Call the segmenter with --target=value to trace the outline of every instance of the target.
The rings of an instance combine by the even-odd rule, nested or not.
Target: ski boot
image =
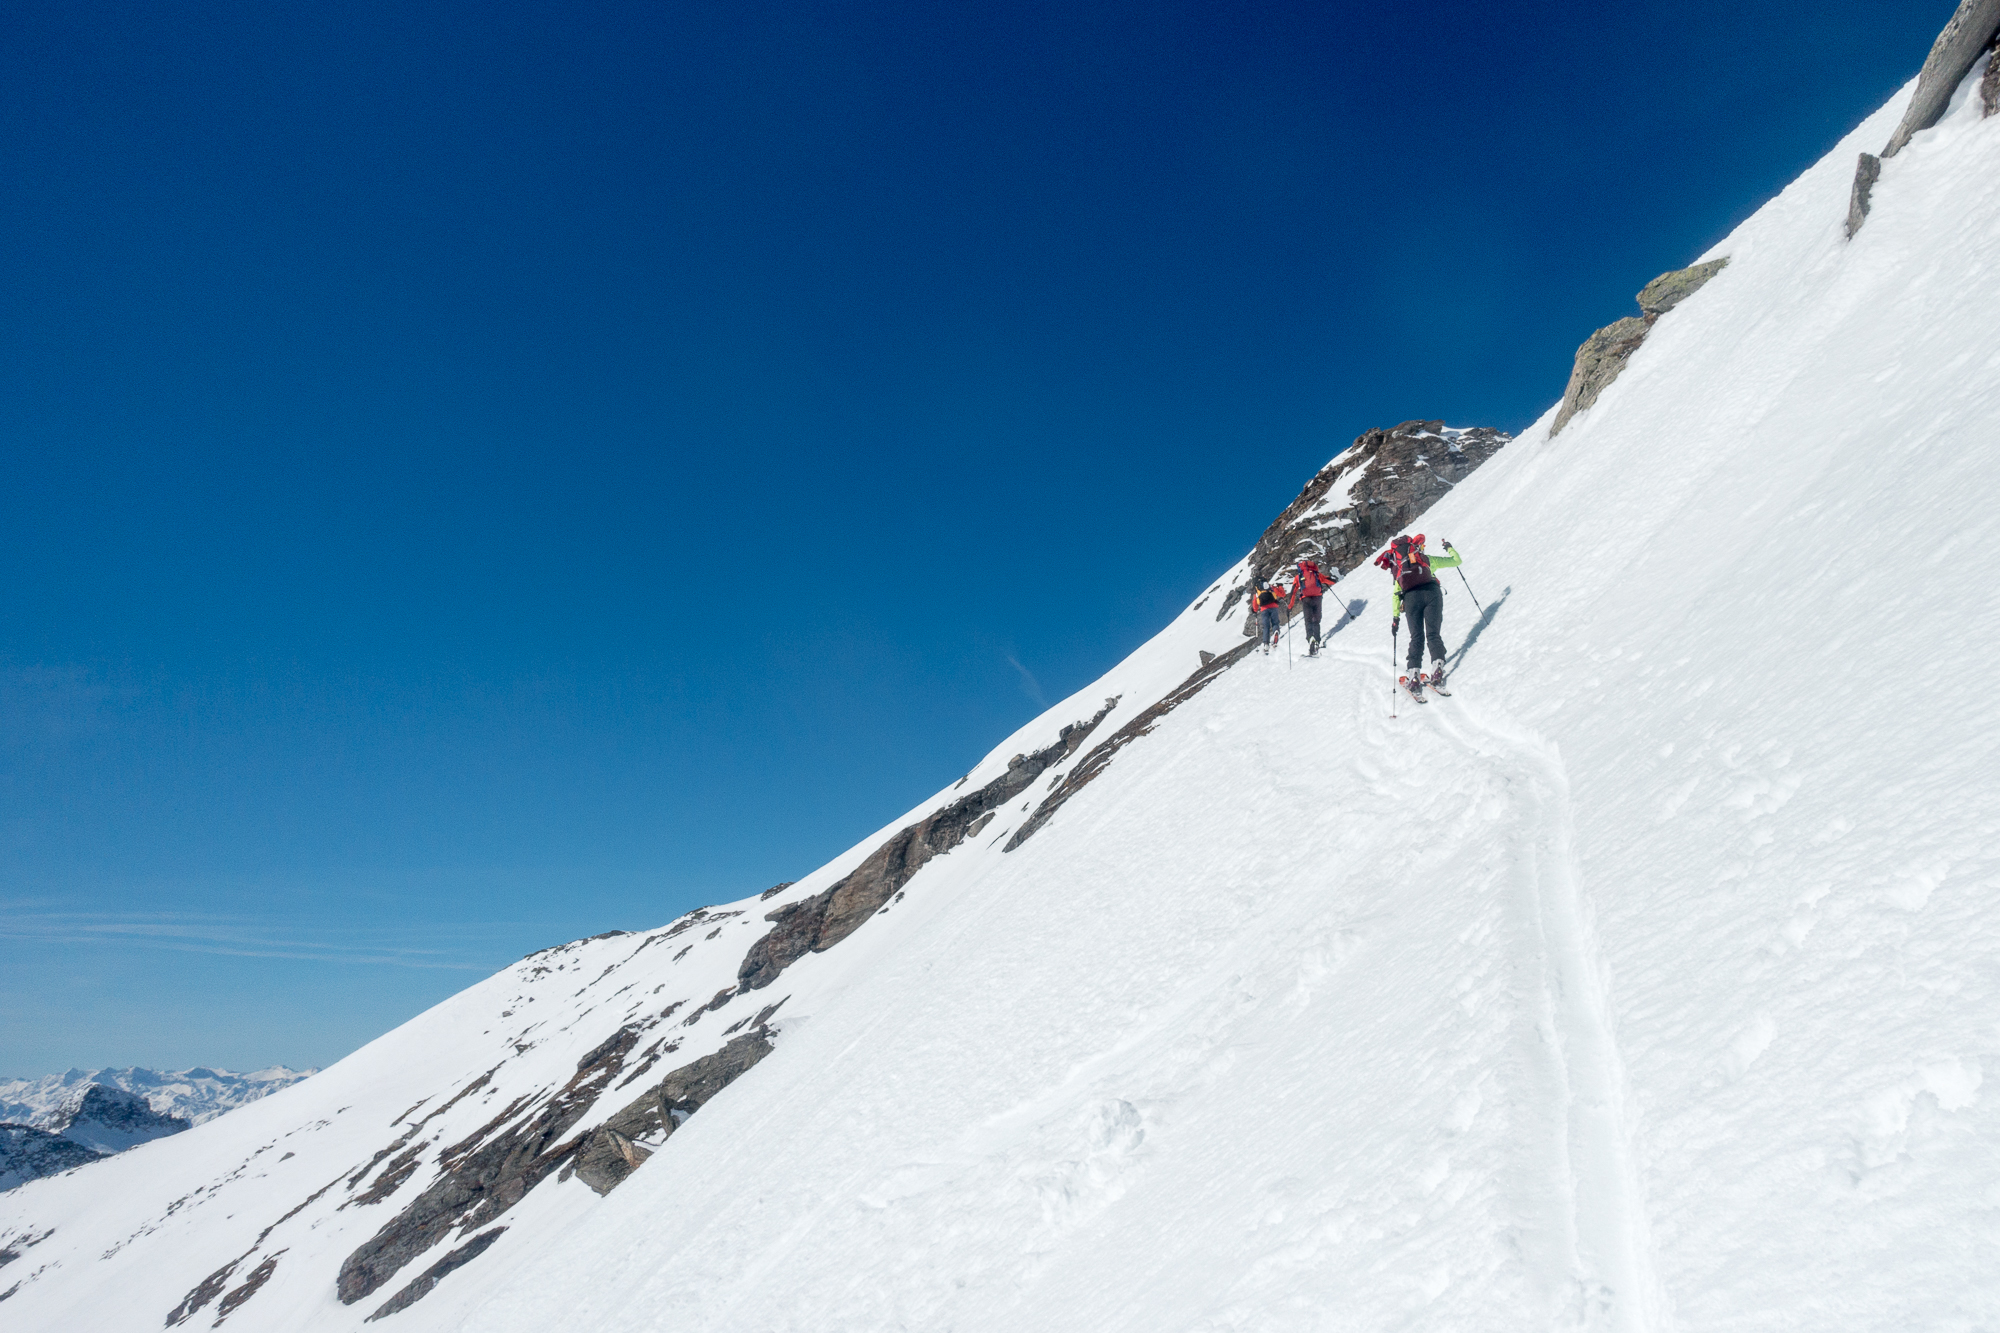
[[[1399,678],[1399,683],[1405,690],[1411,698],[1420,703],[1426,702],[1424,695],[1425,678],[1422,673],[1419,669]]]
[[[1436,661],[1433,665],[1433,670],[1426,679],[1432,690],[1437,694],[1449,697],[1450,691],[1445,688],[1446,673],[1444,664]]]

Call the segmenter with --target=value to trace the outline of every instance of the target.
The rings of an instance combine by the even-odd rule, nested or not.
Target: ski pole
[[[1396,663],[1398,655],[1399,617],[1392,619],[1392,661],[1390,677],[1391,682],[1392,720],[1396,717],[1397,700],[1395,696],[1397,687],[1396,678]]]
[[[1476,593],[1472,590],[1461,565],[1457,567],[1462,581],[1467,588],[1469,595],[1473,596],[1476,607],[1480,606]],[[1445,543],[1446,549],[1451,550],[1456,554],[1455,550],[1451,547],[1449,543]]]

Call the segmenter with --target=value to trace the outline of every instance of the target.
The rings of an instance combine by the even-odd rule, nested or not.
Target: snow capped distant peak
[[[281,1065],[244,1073],[198,1066],[178,1071],[159,1071],[141,1067],[89,1070],[74,1068],[41,1078],[0,1081],[0,1120],[48,1128],[86,1087],[96,1085],[138,1095],[156,1113],[199,1124],[296,1083],[318,1070],[297,1071]]]

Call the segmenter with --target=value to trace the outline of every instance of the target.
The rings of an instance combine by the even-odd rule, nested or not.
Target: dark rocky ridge
[[[1512,439],[1509,435],[1489,428],[1473,428],[1448,435],[1441,421],[1407,421],[1389,430],[1368,430],[1308,482],[1297,498],[1268,526],[1249,556],[1249,575],[1269,579],[1300,558],[1310,557],[1344,577]],[[1248,596],[1249,579],[1226,591],[1215,618],[1222,621]],[[1337,485],[1348,487],[1347,504],[1336,510],[1322,510],[1324,499]],[[1246,619],[1245,635],[1256,635],[1255,622]]]
[[[0,1189],[7,1189],[99,1160],[103,1154],[53,1132],[29,1125],[0,1123]]]
[[[957,847],[986,816],[1023,792],[1036,778],[1074,753],[1118,702],[1114,697],[1089,721],[1065,725],[1055,743],[1030,755],[1014,756],[1005,773],[941,810],[899,831],[842,880],[817,895],[782,907],[766,915],[774,928],[751,946],[738,970],[739,993],[767,987],[792,963],[810,952],[822,952],[840,942],[888,902],[926,862]]]
[[[595,1147],[593,1173],[618,1183],[638,1162],[629,1162],[621,1175],[602,1163],[605,1144],[615,1153],[617,1141],[601,1128],[571,1137],[564,1137],[590,1110],[620,1070],[637,1041],[638,1029],[626,1026],[581,1058],[572,1080],[537,1110],[530,1098],[517,1099],[474,1134],[439,1154],[440,1177],[342,1264],[335,1289],[343,1304],[352,1304],[378,1290],[414,1258],[433,1247],[455,1228],[462,1239],[498,1219],[552,1172],[570,1169],[583,1151]],[[771,1050],[767,1029],[760,1025],[715,1053],[678,1068],[612,1118],[613,1133],[622,1125],[642,1125],[629,1139],[654,1132],[646,1124],[670,1121],[661,1138]],[[405,1287],[371,1318],[395,1312],[421,1298],[449,1271],[475,1259],[491,1240],[463,1245]]]
[[[1630,357],[1644,341],[1655,321],[1700,289],[1729,263],[1727,256],[1660,275],[1647,284],[1635,298],[1642,311],[1641,316],[1623,318],[1595,332],[1579,347],[1564,397],[1549,433],[1553,439],[1576,413],[1587,410],[1622,371]]]
[[[470,1137],[444,1150],[437,1159],[443,1174],[343,1263],[337,1279],[337,1296],[350,1305],[377,1290],[413,1258],[431,1248],[455,1227],[466,1235],[483,1227],[507,1211],[541,1180],[567,1163],[579,1144],[563,1135],[586,1114],[620,1068],[638,1037],[629,1027],[618,1032],[583,1057],[570,1081],[536,1110],[528,1098],[517,1099]]]

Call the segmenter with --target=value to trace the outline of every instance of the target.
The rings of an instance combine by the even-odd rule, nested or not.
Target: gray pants
[[[1410,629],[1410,646],[1407,656],[1407,669],[1414,671],[1421,666],[1427,638],[1434,663],[1442,663],[1447,655],[1441,632],[1442,606],[1442,588],[1434,583],[1402,592],[1402,608]]]

